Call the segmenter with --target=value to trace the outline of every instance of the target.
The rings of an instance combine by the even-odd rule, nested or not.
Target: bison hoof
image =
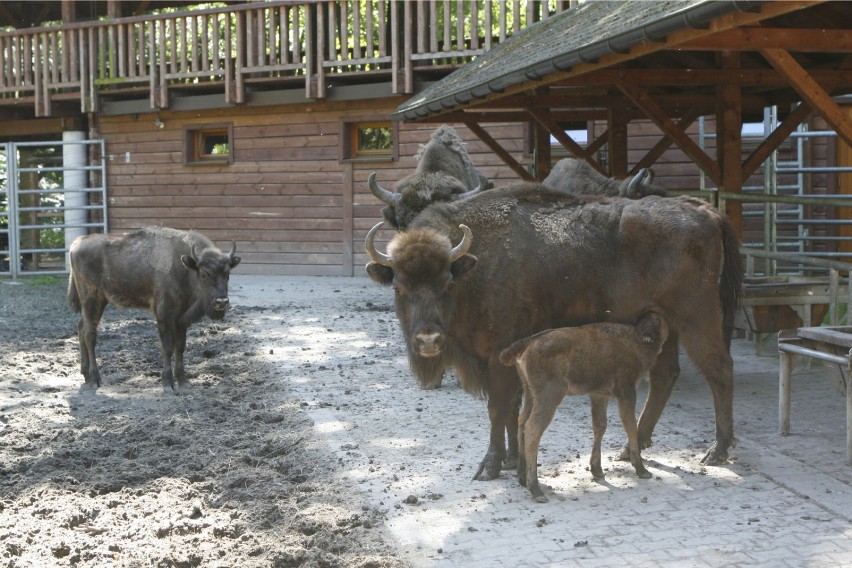
[[[484,481],[490,481],[498,478],[502,467],[502,458],[487,455],[483,460],[474,476],[473,480]]]
[[[620,453],[617,458],[620,461],[631,461],[631,455],[630,450],[628,445],[624,445]],[[644,442],[640,441],[639,445],[640,451],[651,447],[652,443],[650,439]]]
[[[728,454],[727,449],[721,449],[718,445],[714,444],[707,452],[701,460],[701,463],[707,465],[719,465],[727,463],[728,459]]]
[[[540,488],[536,487],[535,489],[531,489],[531,494],[534,501],[540,503],[547,503],[549,500],[544,494]]]

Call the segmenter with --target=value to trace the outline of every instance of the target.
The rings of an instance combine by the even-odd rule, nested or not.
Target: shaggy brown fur
[[[668,326],[658,314],[649,312],[639,317],[635,325],[604,323],[548,330],[517,342],[501,352],[500,363],[516,366],[523,386],[524,402],[518,425],[518,440],[519,450],[518,477],[521,485],[526,485],[537,502],[547,501],[540,487],[537,474],[537,459],[540,440],[565,395],[589,395],[591,402],[594,439],[589,468],[596,479],[605,477],[601,465],[601,442],[607,426],[607,406],[610,395],[617,399],[622,423],[627,434],[631,462],[639,478],[648,478],[652,476],[644,467],[640,452],[635,411],[637,382],[648,374],[668,336]]]

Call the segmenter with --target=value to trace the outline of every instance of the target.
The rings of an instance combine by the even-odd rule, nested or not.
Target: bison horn
[[[235,240],[233,240],[231,249],[228,254],[229,260],[233,260],[235,255],[236,249]]]
[[[368,178],[368,183],[372,194],[383,202],[389,205],[397,205],[401,199],[401,195],[381,187],[375,180],[376,172],[372,172]]]
[[[466,192],[454,195],[452,199],[455,201],[462,200],[471,197],[475,195],[481,191],[481,184],[478,184],[476,187]]]
[[[472,231],[465,224],[460,224],[459,227],[463,232],[463,236],[461,242],[450,250],[450,263],[454,262],[467,253],[471,246],[473,241]]]
[[[627,189],[627,196],[633,196],[637,195],[637,191],[639,187],[642,183],[642,180],[649,174],[649,170],[646,168],[642,168],[633,178],[629,183]]]
[[[375,248],[374,241],[375,235],[385,222],[382,221],[375,225],[368,233],[365,239],[365,250],[372,261],[384,266],[392,267],[391,257],[388,255],[380,252]]]

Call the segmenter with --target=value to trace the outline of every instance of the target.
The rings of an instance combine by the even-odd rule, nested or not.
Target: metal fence
[[[82,133],[66,133],[66,139],[60,141],[0,143],[0,276],[10,276],[14,279],[27,274],[60,274],[68,271],[67,252],[75,237],[92,232],[106,232],[107,226],[105,154],[104,140],[82,140]]]

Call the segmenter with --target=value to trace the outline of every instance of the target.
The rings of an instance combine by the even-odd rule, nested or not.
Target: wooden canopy
[[[819,114],[852,147],[852,121],[834,97],[852,92],[852,2],[834,1],[636,1],[589,1],[526,29],[399,106],[394,120],[464,123],[525,180],[533,177],[485,131],[488,122],[532,122],[536,128],[536,174],[540,180],[548,173],[551,162],[549,136],[555,137],[568,150],[601,170],[592,155],[608,144],[610,175],[622,177],[654,163],[671,144],[675,144],[725,192],[740,192],[745,179],[813,112]],[[651,119],[665,135],[631,170],[627,162],[627,122],[636,119]],[[741,137],[742,122],[763,120],[763,108],[777,105],[782,119],[777,129],[743,161]],[[699,116],[715,116],[717,120],[717,154],[710,156],[684,132]],[[606,120],[608,131],[583,148],[565,132],[568,124],[591,120]],[[726,210],[740,231],[742,224],[741,203],[731,202]]]

